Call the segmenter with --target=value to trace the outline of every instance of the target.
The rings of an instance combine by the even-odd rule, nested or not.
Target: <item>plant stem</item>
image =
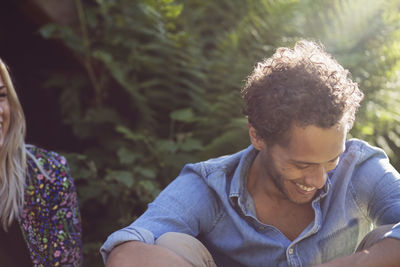
[[[87,25],[85,16],[83,8],[82,1],[80,0],[75,0],[76,7],[77,9],[81,32],[83,40],[83,44],[85,49],[85,54],[84,65],[88,73],[90,81],[94,89],[95,93],[95,102],[96,106],[101,106],[102,99],[101,94],[101,87],[100,83],[96,77],[91,56],[90,40],[89,37],[86,24]]]

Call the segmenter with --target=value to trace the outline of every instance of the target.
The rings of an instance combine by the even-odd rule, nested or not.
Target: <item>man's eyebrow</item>
[[[309,162],[303,161],[302,161],[291,159],[290,162],[293,163],[298,164],[313,165],[318,165],[322,163]],[[330,162],[334,161],[340,157],[344,152],[344,151],[342,152],[338,155],[332,159],[326,162]]]

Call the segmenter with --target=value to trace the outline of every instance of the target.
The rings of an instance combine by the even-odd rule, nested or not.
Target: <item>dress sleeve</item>
[[[53,266],[82,266],[82,258],[81,219],[78,204],[76,189],[66,159],[55,152],[50,152],[34,146],[29,146],[27,151],[28,153],[28,185],[26,193],[24,213],[25,213],[22,224],[27,236],[28,245],[34,265]]]
[[[66,159],[54,152],[50,152],[50,158],[52,162],[54,170],[51,178],[54,179],[54,191],[52,207],[50,207],[51,214],[50,218],[55,230],[59,232],[53,234],[53,245],[55,248],[53,251],[53,257],[60,257],[62,265],[66,264],[70,264],[74,266],[82,266],[82,252],[81,221],[76,190]]]

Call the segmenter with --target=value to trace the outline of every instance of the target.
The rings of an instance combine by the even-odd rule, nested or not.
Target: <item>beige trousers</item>
[[[159,246],[167,248],[173,251],[185,259],[195,267],[217,267],[210,253],[204,245],[197,239],[189,235],[181,233],[172,232],[168,232],[159,237],[156,241],[155,244]]]
[[[173,232],[169,232],[162,235],[156,241],[156,245],[164,247],[169,249],[173,251],[185,259],[195,267],[217,267],[210,253],[204,245],[197,239],[191,236],[186,234]],[[386,233],[389,232],[393,225],[385,225],[376,228],[364,237],[357,249],[357,252],[366,249],[370,247],[381,240]]]

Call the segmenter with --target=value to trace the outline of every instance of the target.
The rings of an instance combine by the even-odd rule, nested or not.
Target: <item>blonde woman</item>
[[[24,143],[26,125],[23,111],[6,66],[0,58],[0,266],[81,266],[81,230],[80,217],[76,193],[72,178],[65,158],[55,153]]]

